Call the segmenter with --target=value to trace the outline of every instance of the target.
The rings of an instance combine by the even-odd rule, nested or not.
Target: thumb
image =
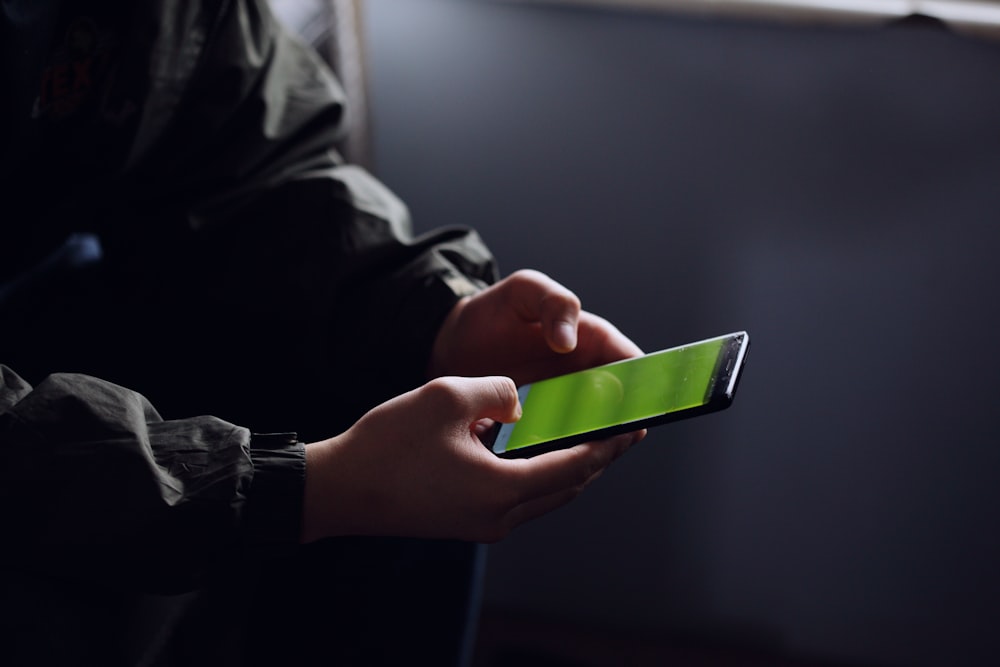
[[[475,378],[454,378],[461,384],[459,388],[466,401],[469,414],[473,421],[483,419],[490,419],[503,422],[510,422],[517,421],[521,416],[521,408],[518,398],[517,387],[511,378],[499,376],[491,376]]]

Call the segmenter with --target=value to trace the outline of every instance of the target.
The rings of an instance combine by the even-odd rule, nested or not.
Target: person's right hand
[[[486,448],[478,437],[492,420],[510,422],[521,416],[514,381],[503,377],[467,378],[441,377],[374,408],[342,435],[306,446],[306,474],[302,540],[306,542],[329,536],[364,535],[459,539],[491,543],[503,538],[517,525],[550,511],[573,499],[640,436],[629,434],[524,459],[504,460]]]

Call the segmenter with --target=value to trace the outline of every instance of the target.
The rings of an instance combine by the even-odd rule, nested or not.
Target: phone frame
[[[499,458],[526,458],[556,450],[568,448],[581,443],[606,439],[618,435],[723,410],[731,405],[741,377],[749,347],[749,334],[745,331],[740,331],[658,351],[650,354],[655,354],[677,350],[720,339],[728,339],[718,356],[707,393],[707,401],[701,405],[602,428],[500,453],[493,452],[493,445],[503,424],[499,422],[495,423],[482,439],[485,446]],[[642,357],[613,362],[605,366],[628,363]]]

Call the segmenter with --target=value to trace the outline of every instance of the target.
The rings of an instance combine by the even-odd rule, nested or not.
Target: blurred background
[[[418,231],[445,225],[474,225],[499,257],[504,275],[525,266],[543,270],[576,291],[587,309],[606,316],[648,351],[745,328],[754,341],[738,398],[727,412],[657,429],[572,505],[527,526],[489,550],[477,665],[975,665],[1000,664],[1000,354],[997,347],[1000,227],[1000,40],[945,28],[928,17],[891,18],[943,3],[852,2],[854,13],[714,12],[725,3],[703,2],[659,12],[653,2],[534,3],[475,0],[363,0],[370,163],[375,173],[409,204]],[[965,2],[952,7],[989,13],[993,4]]]

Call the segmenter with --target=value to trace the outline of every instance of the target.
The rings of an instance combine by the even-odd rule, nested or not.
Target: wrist
[[[305,445],[305,475],[300,542],[307,543],[333,534],[330,517],[329,483],[324,473],[329,467],[329,462],[332,454],[333,438]]]

